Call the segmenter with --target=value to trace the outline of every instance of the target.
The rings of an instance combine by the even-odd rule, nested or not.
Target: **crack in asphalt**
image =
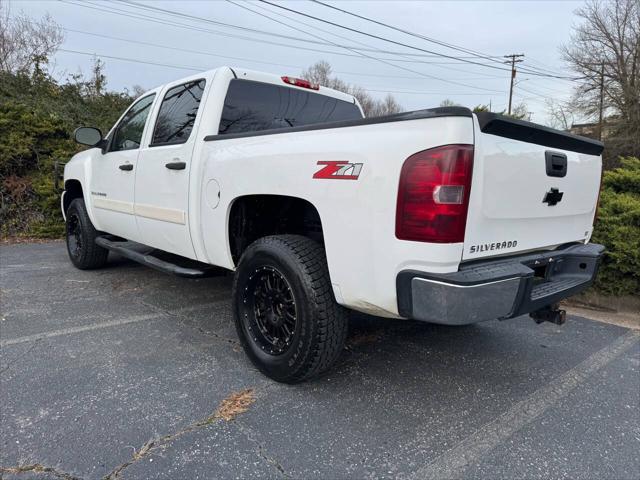
[[[138,301],[141,305],[154,310],[159,313],[164,314],[179,319],[179,324],[195,330],[204,335],[212,337],[235,346],[240,346],[240,342],[236,340],[219,335],[214,332],[206,330],[204,328],[194,325],[189,324],[184,320],[190,320],[190,317],[178,312],[169,310],[149,303],[144,301]]]
[[[158,438],[147,441],[140,449],[136,451],[130,460],[124,463],[119,465],[108,474],[103,477],[103,480],[113,480],[118,478],[121,472],[133,464],[145,457],[153,451],[170,443],[185,434],[206,426],[210,425],[220,420],[214,412],[206,418],[193,423],[182,429],[174,433],[164,435]]]
[[[276,459],[271,457],[272,456],[267,455],[265,447],[254,437],[254,432],[248,427],[238,422],[234,422],[240,432],[244,435],[247,440],[256,445],[257,449],[256,454],[261,458],[271,465],[275,467],[281,474],[283,478],[293,478],[288,474],[287,474],[284,468]]]
[[[115,467],[111,472],[104,476],[102,480],[114,480],[118,479],[123,471],[140,460],[146,457],[155,450],[168,445],[178,438],[186,434],[207,426],[224,421],[224,418],[218,416],[218,410],[217,410],[205,418],[191,424],[177,432],[164,435],[158,438],[147,441],[139,450],[135,451],[131,459]],[[253,435],[253,431],[247,427],[233,420],[227,421],[237,426],[239,431],[252,443],[256,445],[256,452],[259,457],[270,465],[276,468],[283,478],[291,478],[278,461],[268,455],[264,447]],[[70,477],[64,480],[75,480],[74,477]]]
[[[38,463],[33,464],[20,465],[16,467],[0,467],[0,474],[11,474],[34,473],[48,473],[53,475],[58,478],[65,480],[81,480],[81,478],[59,470],[52,467],[48,467]]]
[[[39,343],[42,339],[40,339],[33,342],[33,343],[26,351],[21,354],[17,355],[12,361],[8,362],[6,366],[0,371],[0,375],[5,373],[6,372],[15,364],[20,360],[33,351],[34,349]]]

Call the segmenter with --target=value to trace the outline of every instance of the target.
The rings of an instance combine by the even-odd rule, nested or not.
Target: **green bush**
[[[600,206],[592,241],[606,246],[606,251],[596,283],[596,288],[602,293],[614,295],[640,295],[640,158],[620,158],[622,166],[604,173],[602,190],[600,200]]]
[[[99,91],[92,83],[76,78],[69,82],[60,84],[44,74],[30,75],[0,72],[0,236],[30,236],[48,238],[62,236],[63,225],[59,204],[59,194],[54,187],[54,162],[66,162],[82,148],[71,139],[72,131],[80,125],[98,126],[105,133],[133,99],[127,94]]]

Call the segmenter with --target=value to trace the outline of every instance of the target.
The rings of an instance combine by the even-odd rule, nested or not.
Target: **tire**
[[[80,198],[76,198],[71,203],[66,213],[66,244],[69,257],[74,266],[82,270],[99,268],[105,265],[108,255],[108,250],[96,244],[94,240],[98,237],[98,233],[91,222],[85,206],[84,200]]]
[[[336,303],[330,281],[324,248],[309,238],[293,235],[282,235],[261,238],[249,246],[243,254],[235,274],[233,285],[234,320],[237,332],[244,350],[254,365],[267,376],[281,383],[298,383],[319,375],[327,370],[334,364],[344,347],[348,326],[347,310]]]

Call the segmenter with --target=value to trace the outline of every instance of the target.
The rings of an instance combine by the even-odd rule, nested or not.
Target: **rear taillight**
[[[473,162],[473,145],[448,145],[416,153],[406,160],[401,170],[396,213],[396,238],[404,240],[439,243],[463,242],[468,208]]]
[[[320,86],[317,84],[312,83],[306,80],[287,76],[282,76],[281,78],[285,83],[296,86],[309,89],[315,90],[319,90]]]

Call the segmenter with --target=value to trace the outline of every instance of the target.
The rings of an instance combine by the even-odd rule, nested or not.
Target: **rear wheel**
[[[238,334],[245,351],[253,363],[265,374],[276,381],[288,383],[297,383],[316,376],[330,368],[339,356],[343,348],[347,332],[348,323],[346,310],[335,302],[330,282],[324,249],[321,245],[305,237],[293,235],[263,237],[250,245],[243,254],[234,279],[233,295],[234,301],[234,318]]]
[[[102,247],[98,246],[95,242],[98,233],[93,226],[87,212],[83,199],[77,198],[72,201],[66,213],[66,241],[68,253],[71,261],[78,269],[93,269],[102,267],[107,262],[108,250]]]

